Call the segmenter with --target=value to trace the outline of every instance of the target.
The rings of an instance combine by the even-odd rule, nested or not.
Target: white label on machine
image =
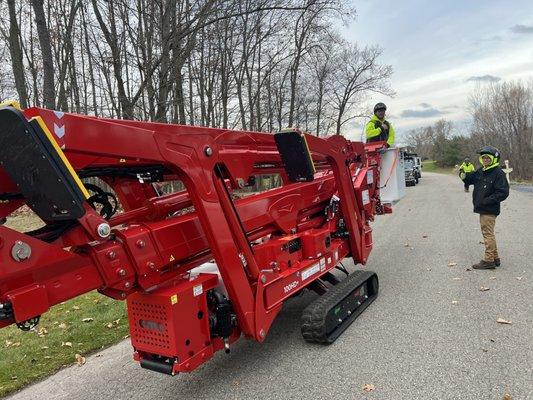
[[[327,259],[327,263],[330,264],[331,264],[332,260],[331,257],[328,257]]]
[[[368,170],[367,173],[367,184],[369,184],[369,185],[373,183],[373,172],[372,170]]]
[[[193,296],[195,297],[201,295],[203,292],[203,287],[201,283],[200,285],[193,286]]]
[[[306,280],[307,279],[311,276],[315,274],[320,271],[320,267],[319,263],[317,263],[312,266],[308,268],[302,272],[301,277],[302,281]]]
[[[363,205],[369,204],[370,203],[369,192],[368,190],[364,190],[363,192],[362,190],[362,201]]]
[[[323,271],[325,270],[326,264],[325,258],[321,258],[319,262],[320,266],[320,270]]]
[[[334,260],[337,261],[338,261],[339,257],[338,252],[338,250],[335,250],[334,255]]]

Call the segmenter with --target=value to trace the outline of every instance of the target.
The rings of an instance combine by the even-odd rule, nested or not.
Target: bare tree
[[[28,96],[25,77],[23,60],[23,56],[21,44],[21,36],[20,29],[18,24],[17,15],[18,14],[15,5],[15,0],[9,0],[7,1],[9,13],[9,23],[10,21],[8,40],[12,66],[16,88],[21,106],[24,108],[28,107]],[[6,37],[4,30],[2,28],[2,33],[5,39]]]
[[[35,16],[35,21],[39,39],[43,62],[43,104],[48,108],[55,109],[55,90],[54,67],[50,34],[47,24],[44,9],[44,0],[31,0]]]

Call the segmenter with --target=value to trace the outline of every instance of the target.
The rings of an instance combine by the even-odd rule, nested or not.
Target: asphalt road
[[[453,176],[426,173],[418,186],[407,189],[407,196],[395,206],[393,215],[380,217],[374,225],[374,247],[367,268],[378,272],[381,286],[379,297],[332,346],[308,345],[300,336],[299,318],[302,310],[316,295],[310,294],[288,303],[263,344],[243,340],[233,346],[231,355],[220,354],[192,374],[170,377],[143,370],[131,360],[132,352],[128,341],[89,357],[85,366],[69,368],[10,397],[16,399],[209,399],[501,399],[507,394],[514,399],[533,399],[533,194],[512,190],[495,225],[503,267],[492,271],[470,271],[466,267],[479,260],[483,249],[477,215],[472,213],[471,195],[464,193],[461,182]],[[366,393],[361,387],[371,383],[375,389]],[[499,317],[513,322],[508,325],[496,323]],[[488,287],[489,291],[480,291],[480,286]]]

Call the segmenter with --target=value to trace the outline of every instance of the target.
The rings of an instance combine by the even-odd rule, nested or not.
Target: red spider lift
[[[376,215],[391,212],[389,205],[381,204],[379,196],[380,153],[386,143],[364,144],[336,136],[320,138],[292,129],[275,134],[98,118],[36,108],[21,110],[15,102],[0,106],[0,220],[25,204],[45,223],[40,229],[22,233],[0,225],[0,328],[15,323],[23,330],[32,329],[49,307],[95,289],[113,299],[126,300],[135,361],[145,368],[169,374],[192,371],[242,336],[262,342],[286,300],[309,288],[321,295],[302,312],[301,331],[306,341],[331,344],[378,295],[378,279],[375,273],[360,270],[350,273],[339,263],[348,256],[356,263],[365,264],[372,248],[372,230],[369,224]],[[279,174],[282,186],[245,196],[241,193],[261,176]],[[180,180],[186,189],[162,195],[160,184]],[[98,178],[113,189],[91,184],[86,178]]]

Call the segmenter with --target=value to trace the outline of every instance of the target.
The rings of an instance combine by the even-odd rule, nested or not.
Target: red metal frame
[[[0,321],[0,327],[45,313],[53,305],[95,289],[115,299],[127,299],[132,340],[137,361],[157,355],[176,359],[171,372],[191,371],[224,347],[224,340],[210,335],[206,293],[220,283],[217,273],[201,274],[192,279],[190,271],[213,258],[238,320],[229,342],[235,341],[241,334],[262,342],[284,301],[336,266],[344,257],[352,256],[355,262],[365,264],[372,248],[372,230],[369,224],[377,213],[391,212],[379,201],[379,174],[381,143],[365,144],[346,140],[342,135],[323,138],[305,135],[317,171],[312,182],[290,183],[271,134],[131,121],[102,119],[35,108],[24,110],[26,118],[41,116],[50,130],[62,133],[57,140],[76,172],[98,167],[129,168],[157,165],[165,168],[164,180],[182,180],[187,190],[159,197],[151,183],[129,177],[101,177],[115,191],[125,211],[108,220],[113,232],[107,241],[95,235],[96,226],[104,220],[90,205],[78,224],[51,244],[0,225],[0,302],[10,302],[14,311],[14,321]],[[232,191],[240,189],[250,176],[280,173],[284,186],[235,200],[231,196]],[[11,249],[18,240],[31,246],[31,257],[23,262],[12,259]],[[23,204],[23,199],[0,204],[0,218],[5,217]],[[0,168],[0,192],[15,192],[16,186]],[[300,239],[301,249],[290,253],[283,248],[293,239]],[[332,198],[339,198],[340,211],[326,215]],[[348,234],[335,236],[341,217]]]

